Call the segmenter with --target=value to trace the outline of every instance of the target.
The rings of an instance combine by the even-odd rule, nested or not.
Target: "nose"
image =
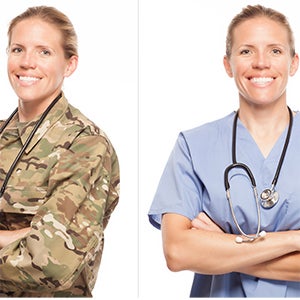
[[[36,66],[36,59],[34,54],[29,52],[23,52],[20,58],[20,67],[26,69],[30,69],[30,68],[34,69]]]
[[[266,53],[256,53],[256,54],[253,59],[252,66],[253,68],[258,69],[266,69],[270,68],[270,59]]]

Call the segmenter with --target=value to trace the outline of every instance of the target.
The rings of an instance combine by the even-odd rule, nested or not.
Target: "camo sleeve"
[[[28,291],[39,294],[46,292],[65,290],[69,288],[86,267],[92,268],[97,254],[102,251],[103,243],[103,231],[118,201],[119,171],[118,159],[112,146],[104,135],[92,136],[87,135],[78,137],[72,145],[65,145],[62,149],[50,154],[57,156],[57,162],[51,169],[46,200],[38,209],[31,222],[31,231],[23,238],[0,250],[0,291],[7,294],[13,291]],[[84,276],[93,276],[86,272]]]

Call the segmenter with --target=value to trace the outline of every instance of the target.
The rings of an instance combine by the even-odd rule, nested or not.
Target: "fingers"
[[[205,213],[201,212],[193,221],[192,219],[192,226],[197,229],[202,229],[209,230],[210,228],[214,223],[209,219]]]
[[[218,225],[213,222],[204,212],[200,212],[196,218],[192,220],[192,227],[195,229],[201,229],[210,231],[223,232]]]
[[[206,223],[204,223],[198,218],[196,218],[192,220],[192,227],[198,229],[205,229],[203,228],[205,224]]]

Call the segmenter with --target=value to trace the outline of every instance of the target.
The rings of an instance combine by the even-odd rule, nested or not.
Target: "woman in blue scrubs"
[[[297,72],[299,59],[295,49],[292,30],[285,16],[274,10],[258,5],[244,8],[230,23],[226,41],[226,54],[224,58],[224,64],[227,75],[234,79],[238,90],[239,104],[238,110],[223,118],[180,133],[162,176],[149,212],[149,220],[156,227],[162,230],[163,248],[168,268],[173,271],[192,270],[195,274],[190,297],[300,297],[300,213],[300,117],[298,113],[288,109],[286,88],[289,78]],[[272,207],[262,207],[258,198],[259,215],[250,178],[242,168],[232,168],[228,174],[228,181],[230,185],[230,202],[227,200],[224,184],[224,170],[235,161],[247,166],[253,175],[259,198],[262,191],[274,188],[278,194],[278,202]],[[240,227],[247,234],[255,235],[258,229],[267,233],[249,241],[242,235],[233,219],[229,202]],[[276,185],[272,185],[277,173]]]

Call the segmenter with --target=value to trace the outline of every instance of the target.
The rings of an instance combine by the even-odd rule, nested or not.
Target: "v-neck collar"
[[[247,158],[247,160],[253,160],[266,161],[280,159],[280,155],[282,152],[288,129],[288,124],[276,141],[268,155],[265,157],[256,142],[252,136],[249,131],[238,118],[237,127],[237,161],[241,161],[243,153],[248,152],[243,150],[244,147],[251,147],[251,157]],[[299,118],[299,112],[295,112],[297,113],[293,116],[293,121],[295,124]],[[293,135],[293,128],[291,133]]]

